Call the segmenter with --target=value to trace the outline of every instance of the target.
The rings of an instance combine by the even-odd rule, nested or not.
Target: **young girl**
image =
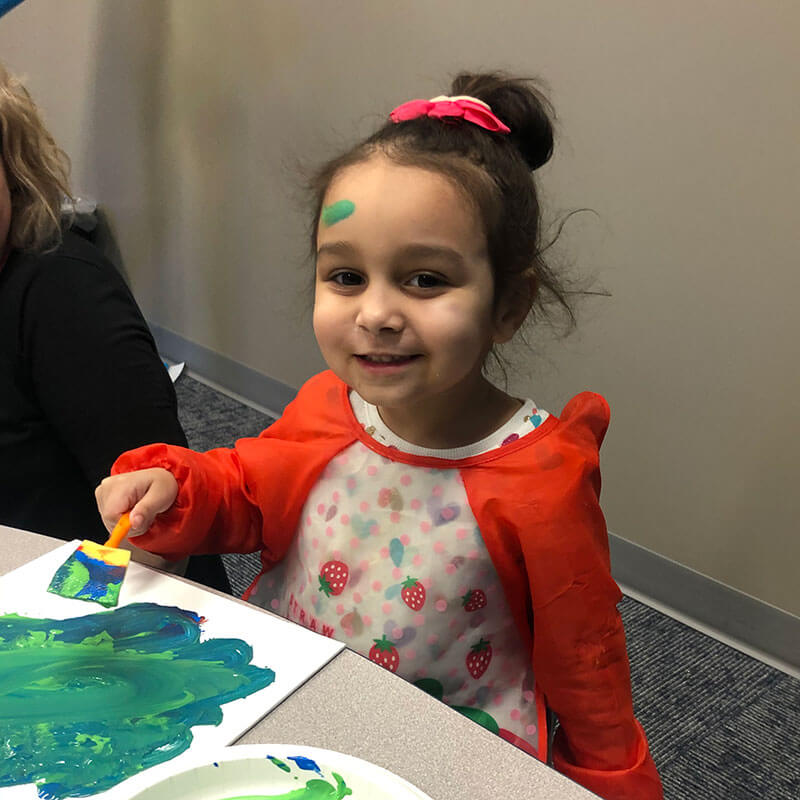
[[[610,415],[600,396],[584,392],[568,403],[560,418],[498,389],[484,376],[484,363],[495,345],[509,341],[544,292],[564,297],[540,256],[538,199],[531,172],[549,159],[554,141],[545,103],[526,83],[499,75],[459,75],[449,96],[403,103],[378,132],[323,168],[317,176],[313,239],[316,267],[314,332],[330,370],[308,380],[280,420],[258,437],[203,454],[156,444],[124,454],[97,490],[99,508],[108,528],[130,508],[136,544],[173,560],[191,553],[262,551],[263,570],[244,597],[346,644],[437,697],[607,799],[656,800],[662,791],[644,734],[633,715],[623,628],[616,607],[621,595],[610,574],[606,528],[599,504],[598,452]],[[549,753],[547,710],[556,713],[560,723]]]

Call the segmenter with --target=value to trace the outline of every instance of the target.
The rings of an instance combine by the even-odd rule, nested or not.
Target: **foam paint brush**
[[[63,597],[97,602],[106,607],[117,606],[121,586],[131,555],[130,551],[117,548],[130,529],[129,513],[125,513],[120,518],[104,545],[84,539],[79,546],[59,568],[51,580],[48,591]]]

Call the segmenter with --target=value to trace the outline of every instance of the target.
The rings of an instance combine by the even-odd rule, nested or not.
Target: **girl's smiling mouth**
[[[355,357],[361,366],[372,371],[384,371],[401,368],[408,365],[422,356],[419,354],[402,354],[380,353],[369,353],[365,354],[355,354]]]

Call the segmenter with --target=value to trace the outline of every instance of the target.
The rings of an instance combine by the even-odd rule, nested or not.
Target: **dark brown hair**
[[[484,225],[495,288],[495,301],[509,294],[524,293],[536,310],[553,300],[566,312],[571,324],[574,319],[565,288],[542,256],[550,243],[542,243],[540,206],[533,171],[548,161],[553,151],[552,107],[532,81],[496,72],[479,74],[461,73],[452,82],[449,94],[472,96],[487,103],[498,118],[510,128],[509,134],[491,132],[474,124],[455,118],[444,120],[424,116],[396,124],[389,120],[376,132],[341,155],[325,164],[313,175],[309,186],[314,202],[311,232],[312,253],[316,252],[316,235],[325,195],[333,179],[345,168],[365,161],[379,153],[401,165],[414,166],[442,174],[451,180],[476,207]]]

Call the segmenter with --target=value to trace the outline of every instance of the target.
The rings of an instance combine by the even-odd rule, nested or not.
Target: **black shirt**
[[[66,232],[61,247],[53,253],[33,256],[13,250],[0,272],[0,523],[63,538],[104,540],[107,536],[96,507],[93,491],[121,452],[147,443],[162,442],[186,446],[186,438],[178,420],[176,394],[142,314],[120,274],[95,247],[74,233]]]

